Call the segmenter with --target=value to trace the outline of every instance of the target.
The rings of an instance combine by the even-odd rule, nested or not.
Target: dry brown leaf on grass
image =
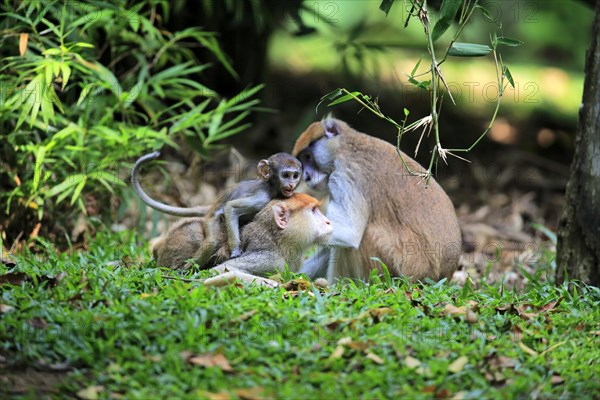
[[[218,353],[214,354],[210,353],[203,353],[205,354],[193,355],[187,357],[187,362],[193,365],[205,367],[216,367],[220,368],[223,372],[232,372],[233,369],[230,364],[226,357],[222,354]]]
[[[83,400],[95,400],[99,398],[99,393],[103,391],[105,387],[98,385],[94,385],[88,387],[81,390],[76,393],[77,397]]]
[[[0,285],[8,284],[15,285],[21,285],[24,281],[28,279],[28,277],[25,273],[19,272],[9,272],[0,276]]]
[[[25,53],[27,49],[28,39],[28,33],[22,33],[20,34],[19,45],[19,52],[21,57],[24,57]]]
[[[311,282],[305,279],[301,278],[297,278],[292,280],[291,280],[283,284],[284,289],[287,291],[305,291],[309,290],[311,286]]]
[[[462,356],[458,358],[448,366],[448,370],[453,373],[457,373],[462,371],[467,364],[469,360],[467,356]]]
[[[201,398],[205,398],[209,400],[227,400],[231,399],[231,397],[229,393],[225,392],[210,392],[201,390],[196,392],[197,396]]]
[[[36,329],[46,329],[48,326],[47,322],[41,317],[33,317],[28,321],[31,327],[35,328]]]
[[[451,304],[446,304],[442,312],[443,315],[448,315],[454,317],[464,316],[465,321],[469,323],[476,323],[478,319],[474,311],[469,308],[465,306],[457,307]]]
[[[421,364],[421,362],[417,359],[410,356],[406,356],[406,357],[404,360],[405,364],[408,368],[413,369],[418,368]]]
[[[513,369],[517,366],[518,362],[517,360],[506,356],[499,355],[492,353],[484,357],[484,374],[486,378],[490,383],[497,384],[504,384],[507,379],[503,372],[509,369]]]
[[[266,395],[264,392],[265,391],[263,387],[251,387],[253,388],[248,388],[236,389],[235,392],[242,400],[266,400],[272,398],[272,397]]]
[[[370,316],[374,323],[380,323],[383,317],[394,312],[393,308],[387,307],[380,307],[376,308],[370,309],[361,313],[356,319],[359,320]]]
[[[15,309],[11,306],[6,304],[0,304],[0,314],[8,313],[9,312]]]
[[[257,309],[252,309],[231,320],[231,322],[243,322],[248,320],[254,316],[258,311]]]

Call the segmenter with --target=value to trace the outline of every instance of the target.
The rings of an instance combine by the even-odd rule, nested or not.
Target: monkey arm
[[[344,247],[348,247],[358,249],[367,226],[370,212],[367,201],[364,196],[347,177],[337,172],[330,174],[329,185],[329,190],[332,195],[331,201],[328,206],[326,215],[332,223],[333,229],[333,234],[328,244],[333,246]]]
[[[250,215],[254,216],[270,199],[266,194],[258,193],[252,196],[244,197],[227,202],[224,207],[224,213],[227,230],[227,238],[232,257],[238,257],[241,253],[240,245],[241,245],[240,237],[239,220],[240,216],[245,215]]]
[[[303,263],[300,273],[304,273],[313,280],[320,277],[325,279],[327,276],[327,270],[329,263],[331,249],[323,246],[319,246],[315,252]]]
[[[231,270],[237,270],[254,275],[263,276],[271,273],[282,272],[285,270],[285,261],[281,255],[273,251],[251,251],[239,257],[231,259],[214,268],[220,271],[224,268]]]
[[[267,278],[261,277],[244,272],[233,268],[221,265],[212,269],[220,273],[219,275],[205,280],[204,285],[209,286],[220,287],[230,285],[236,282],[242,282],[258,284],[263,286],[274,287],[280,286],[278,282]]]

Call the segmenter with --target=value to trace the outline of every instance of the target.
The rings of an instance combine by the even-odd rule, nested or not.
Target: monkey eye
[[[299,173],[294,173],[293,178],[294,179],[298,179],[299,177]]]

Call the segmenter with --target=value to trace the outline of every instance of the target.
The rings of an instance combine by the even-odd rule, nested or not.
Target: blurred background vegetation
[[[0,28],[0,160],[0,229],[3,253],[18,243],[44,235],[59,244],[82,240],[80,230],[92,234],[99,226],[119,224],[135,201],[125,182],[131,163],[142,154],[163,147],[165,158],[178,161],[184,169],[216,159],[231,144],[250,160],[290,149],[295,138],[309,123],[332,111],[323,105],[314,111],[322,96],[341,86],[376,97],[384,113],[400,121],[408,108],[411,121],[430,114],[428,92],[409,83],[407,75],[427,52],[423,27],[414,20],[404,27],[408,12],[401,1],[397,1],[387,17],[379,8],[381,0],[199,1],[3,1]],[[516,85],[507,89],[496,123],[484,140],[467,156],[471,164],[456,159],[438,167],[435,176],[449,192],[457,207],[470,211],[495,201],[505,205],[515,198],[493,198],[496,193],[528,193],[531,202],[548,204],[534,213],[520,212],[525,221],[555,226],[568,173],[583,83],[584,54],[590,40],[593,9],[588,2],[574,0],[480,1],[497,23],[475,12],[460,41],[489,44],[491,32],[523,41],[523,46],[502,50],[503,60],[509,67]],[[443,142],[449,147],[468,147],[487,126],[495,105],[494,61],[490,56],[478,58],[450,58],[442,67],[457,104],[445,103],[440,119]],[[395,143],[396,128],[361,110],[354,102],[332,108],[334,113],[360,130]],[[412,155],[419,135],[404,140],[402,149]],[[430,1],[433,20],[442,1]],[[416,158],[426,164],[430,156],[422,150]],[[183,192],[169,200],[187,204]],[[439,39],[440,48],[449,43],[451,34]],[[164,191],[173,191],[166,173]]]

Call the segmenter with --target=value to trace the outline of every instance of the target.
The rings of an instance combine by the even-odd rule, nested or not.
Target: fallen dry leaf
[[[189,357],[187,360],[190,364],[206,367],[217,367],[226,372],[230,372],[234,370],[233,369],[224,355],[219,353],[213,354],[206,353]]]
[[[446,304],[442,312],[445,315],[449,315],[453,317],[464,316],[466,322],[471,323],[477,323],[477,315],[470,309],[465,306],[457,307],[451,304]]]
[[[217,393],[205,391],[197,391],[196,394],[201,398],[205,398],[209,400],[228,400],[232,397],[226,392],[217,392]]]
[[[97,385],[93,385],[79,391],[76,394],[80,399],[85,400],[95,400],[99,398],[98,394],[104,390],[104,387],[102,386]]]
[[[468,357],[464,356],[462,356],[458,358],[448,366],[448,370],[453,373],[457,373],[462,371],[468,362],[469,361]]]
[[[421,362],[417,359],[410,356],[407,356],[404,361],[405,361],[405,365],[409,368],[412,369],[419,367],[421,364]]]
[[[520,305],[522,306],[517,306],[516,309],[520,317],[524,319],[535,319],[539,314],[540,313],[534,312],[530,312],[530,308],[529,305]]]
[[[264,400],[270,398],[264,394],[264,387],[253,387],[251,388],[246,388],[238,389],[234,392],[243,400]]]
[[[0,285],[7,284],[16,285],[20,285],[28,278],[26,274],[21,272],[9,272],[0,276]]]
[[[28,33],[22,33],[20,34],[19,47],[19,52],[21,57],[23,57],[25,53],[27,48],[28,38]]]
[[[0,314],[8,313],[9,312],[15,309],[11,306],[6,304],[0,304]]]
[[[236,318],[232,319],[231,322],[243,322],[249,319],[257,313],[258,311],[257,309],[253,309],[242,314]]]
[[[307,280],[302,278],[297,278],[292,280],[291,280],[283,284],[284,289],[288,291],[305,291],[310,289],[311,285],[310,281]]]
[[[361,313],[360,315],[355,319],[360,320],[367,317],[371,317],[374,323],[378,323],[382,320],[384,316],[390,314],[394,312],[394,310],[389,307],[380,307],[378,308],[370,309]]]
[[[37,237],[41,228],[41,223],[37,223],[34,227],[32,231],[29,236],[30,239],[33,239]],[[33,243],[35,242],[31,242],[29,247],[33,246]]]
[[[162,357],[159,355],[145,355],[144,358],[152,362],[157,363],[161,361]]]
[[[343,345],[338,345],[334,351],[332,353],[329,358],[330,359],[334,359],[341,358],[343,355],[345,351],[345,349]]]
[[[31,326],[36,329],[44,329],[48,327],[48,325],[46,321],[43,318],[39,317],[33,317],[28,321]]]
[[[367,358],[368,358],[377,364],[381,365],[384,364],[384,360],[380,357],[373,353],[369,352],[366,353]]]

